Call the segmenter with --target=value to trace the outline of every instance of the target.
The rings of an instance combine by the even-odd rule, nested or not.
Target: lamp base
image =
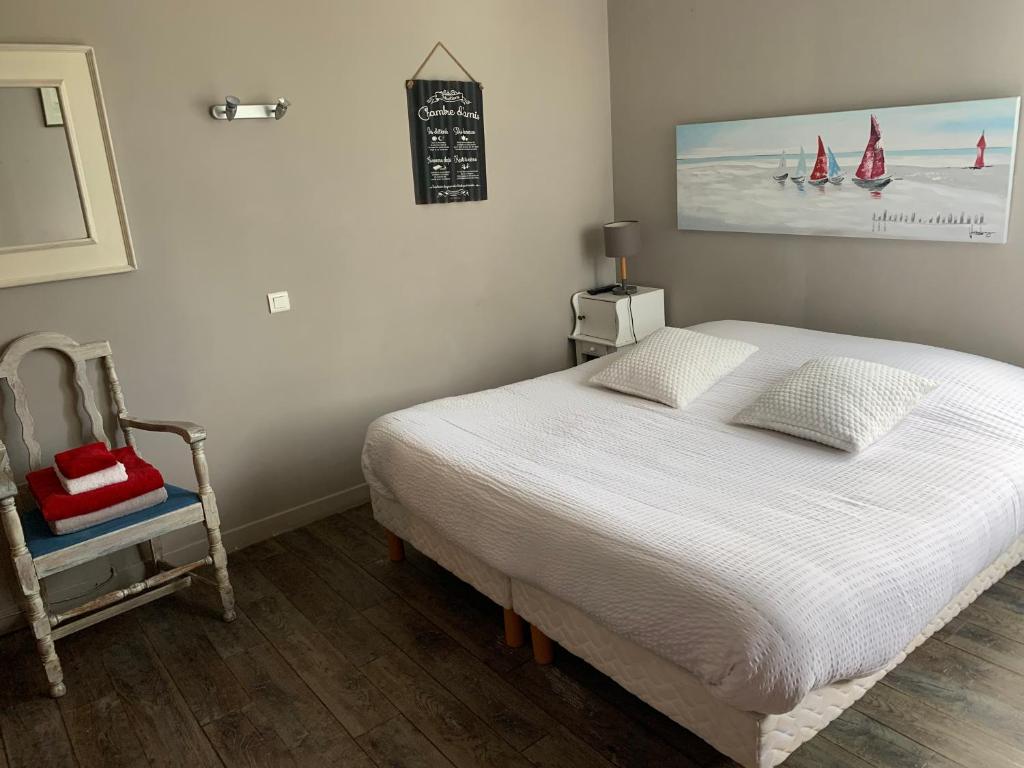
[[[612,293],[616,295],[622,295],[635,294],[638,290],[636,285],[622,284],[618,284],[612,289]]]

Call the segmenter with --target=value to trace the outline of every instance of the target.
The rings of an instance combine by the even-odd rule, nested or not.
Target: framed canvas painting
[[[995,243],[1006,243],[1020,103],[1019,96],[996,99],[708,123],[678,125],[676,129],[677,217],[679,229]]]

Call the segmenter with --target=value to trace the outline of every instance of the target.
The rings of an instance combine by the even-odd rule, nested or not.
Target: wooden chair
[[[198,493],[167,485],[168,500],[159,505],[70,534],[53,535],[37,509],[26,509],[20,516],[16,506],[17,489],[4,443],[0,440],[0,517],[7,538],[27,621],[34,635],[53,697],[62,696],[66,690],[54,641],[100,621],[191,585],[190,571],[212,564],[226,622],[235,619],[234,599],[228,573],[226,553],[221,540],[218,512],[204,449],[206,431],[192,422],[146,420],[128,416],[108,341],[80,344],[58,333],[33,333],[13,341],[0,357],[0,381],[6,381],[13,395],[15,409],[32,471],[43,465],[24,386],[17,372],[25,355],[46,348],[65,355],[72,363],[86,433],[92,440],[106,442],[103,419],[86,372],[86,361],[100,359],[105,372],[118,423],[126,444],[135,448],[134,429],[175,434],[189,443],[198,486]],[[114,591],[74,608],[58,613],[48,612],[42,580],[46,577],[125,548],[142,544],[148,578]],[[205,523],[209,555],[198,561],[175,567],[162,562],[159,536],[198,522]]]

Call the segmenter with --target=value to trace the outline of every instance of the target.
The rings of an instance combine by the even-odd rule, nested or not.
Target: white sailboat
[[[788,177],[788,171],[786,163],[786,157],[784,149],[780,156],[778,167],[776,172],[772,178],[779,183],[784,182]]]

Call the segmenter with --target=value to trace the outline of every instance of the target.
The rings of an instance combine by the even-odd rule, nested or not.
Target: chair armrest
[[[184,421],[177,421],[142,419],[124,415],[119,421],[126,427],[148,431],[174,433],[191,445],[206,439],[207,435],[205,428],[192,422]]]

